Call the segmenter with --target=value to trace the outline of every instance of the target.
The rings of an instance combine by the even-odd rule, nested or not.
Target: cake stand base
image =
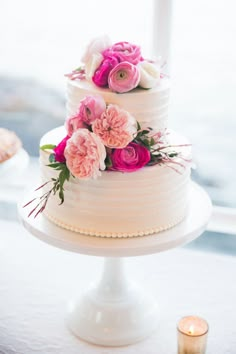
[[[77,301],[70,303],[69,309],[68,326],[75,335],[91,343],[107,346],[121,346],[131,344],[140,341],[152,333],[157,328],[159,321],[159,312],[157,304],[151,296],[140,289],[134,284],[128,281],[125,276],[123,259],[119,258],[106,258],[105,260],[103,273],[100,281],[97,285],[93,286]]]
[[[32,192],[27,195],[24,202],[19,207],[19,212],[22,223],[27,230],[41,240],[59,248],[83,254],[105,257],[104,269],[100,281],[95,285],[90,287],[88,291],[77,300],[70,303],[69,314],[67,320],[70,330],[77,336],[91,343],[106,346],[121,346],[131,344],[141,340],[148,336],[157,328],[160,318],[157,304],[151,296],[140,289],[127,279],[124,267],[124,257],[138,256],[156,253],[171,249],[191,241],[198,237],[204,230],[210,217],[212,208],[210,199],[203,189],[191,182],[189,212],[185,219],[173,228],[153,235],[124,239],[100,238],[76,233],[60,228],[41,215],[36,218],[28,218],[28,211],[21,207],[32,197]]]

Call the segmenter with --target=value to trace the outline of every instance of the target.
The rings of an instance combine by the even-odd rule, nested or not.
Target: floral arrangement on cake
[[[35,212],[35,217],[44,210],[51,194],[58,194],[61,204],[64,202],[64,183],[71,178],[75,178],[84,180],[89,179],[95,179],[100,176],[102,171],[116,171],[130,173],[138,170],[146,166],[152,166],[158,164],[164,164],[179,172],[174,166],[176,164],[184,168],[184,164],[181,163],[181,159],[187,161],[180,151],[177,152],[175,148],[189,145],[167,145],[165,136],[169,133],[155,132],[149,127],[142,127],[130,113],[116,105],[112,104],[107,105],[102,96],[98,95],[90,95],[81,100],[76,114],[66,120],[65,126],[67,134],[58,145],[47,145],[41,146],[41,150],[50,151],[48,167],[58,171],[58,178],[53,178],[42,185],[37,190],[50,183],[53,185],[49,190],[40,196],[38,203],[34,209],[30,212],[29,216]],[[26,206],[38,199],[35,198],[25,205]]]
[[[82,58],[83,65],[66,75],[73,80],[80,79],[86,79],[93,82],[96,86],[104,88],[107,87],[111,90],[118,93],[122,93],[130,91],[134,89],[138,86],[145,89],[149,89],[154,87],[159,83],[161,78],[160,63],[145,59],[142,56],[140,47],[134,44],[125,41],[112,44],[110,39],[106,36],[103,37],[95,38],[88,46]]]

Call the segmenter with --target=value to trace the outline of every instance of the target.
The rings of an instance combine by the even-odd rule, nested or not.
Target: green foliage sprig
[[[52,183],[52,187],[40,196],[33,199],[23,206],[24,208],[32,203],[37,201],[36,206],[32,209],[28,215],[28,217],[35,213],[34,217],[43,212],[52,193],[54,195],[58,193],[60,201],[60,206],[64,201],[64,185],[65,181],[69,181],[71,174],[65,163],[56,162],[54,153],[51,153],[49,157],[49,162],[51,162],[47,166],[59,172],[58,176],[57,178],[53,178],[45,183],[38,187],[35,191],[37,191],[49,184]],[[54,148],[54,145],[45,145],[40,148],[43,150],[50,150]]]

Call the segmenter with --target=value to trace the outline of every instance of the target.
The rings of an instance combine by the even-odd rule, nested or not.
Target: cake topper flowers
[[[112,44],[108,36],[104,36],[93,39],[87,47],[82,59],[83,65],[77,69],[73,70],[71,74],[66,74],[66,76],[73,80],[81,80],[85,79],[92,82],[97,86],[105,88],[107,87],[114,92],[121,93],[129,92],[137,87],[148,89],[155,87],[160,81],[161,77],[160,66],[159,62],[154,63],[154,62],[143,58],[140,47],[134,44],[125,41]]]
[[[95,179],[99,177],[103,171],[134,172],[146,166],[151,166],[159,164],[164,164],[173,169],[180,174],[179,169],[175,169],[175,164],[179,165],[181,168],[185,168],[185,164],[180,160],[190,162],[177,148],[188,146],[188,144],[178,145],[168,145],[165,138],[166,132],[154,132],[151,127],[143,128],[130,113],[116,105],[112,104],[107,105],[102,96],[98,95],[90,95],[81,100],[77,112],[74,116],[68,118],[65,123],[66,135],[58,145],[48,145],[41,146],[41,150],[50,151],[48,167],[58,171],[58,178],[53,178],[42,185],[37,190],[43,188],[44,192],[39,198],[35,198],[26,204],[25,207],[34,202],[38,203],[29,214],[29,216],[35,213],[35,217],[44,210],[51,194],[58,194],[61,204],[64,202],[64,184],[72,178],[84,180]]]

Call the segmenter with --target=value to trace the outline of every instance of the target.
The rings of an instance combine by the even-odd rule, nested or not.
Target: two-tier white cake
[[[60,127],[47,133],[41,140],[40,161],[41,174],[44,185],[43,211],[46,217],[63,228],[94,236],[111,237],[129,237],[149,235],[172,227],[182,221],[188,211],[188,199],[191,164],[191,148],[185,138],[173,132],[168,131],[168,123],[169,79],[162,75],[160,68],[137,53],[140,48],[125,42],[106,47],[103,42],[99,50],[98,39],[95,45],[93,41],[88,47],[84,67],[80,68],[69,75],[67,87],[67,117],[65,127]],[[107,62],[112,68],[108,68]],[[132,75],[136,75],[134,80]]]

